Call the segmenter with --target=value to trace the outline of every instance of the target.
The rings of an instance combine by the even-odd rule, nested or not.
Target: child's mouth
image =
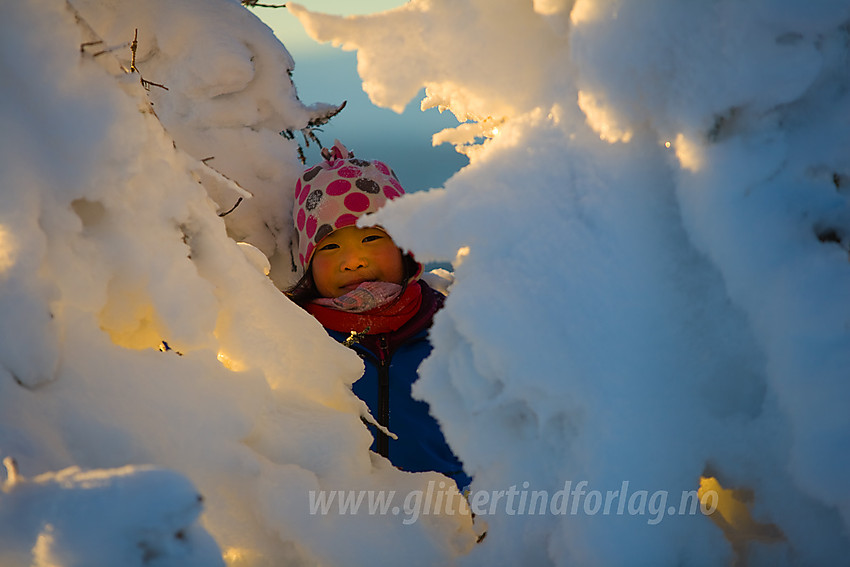
[[[351,291],[356,288],[361,284],[370,281],[375,281],[373,280],[368,279],[364,279],[362,280],[358,280],[348,284],[341,286],[341,287],[347,291]]]

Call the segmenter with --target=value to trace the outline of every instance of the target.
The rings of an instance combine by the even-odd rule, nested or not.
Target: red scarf
[[[393,302],[385,306],[361,313],[347,312],[314,303],[307,304],[305,308],[311,314],[325,327],[334,331],[345,332],[355,331],[359,333],[375,334],[386,333],[398,330],[419,311],[422,301],[422,291],[418,282],[414,282],[407,286],[404,292]]]

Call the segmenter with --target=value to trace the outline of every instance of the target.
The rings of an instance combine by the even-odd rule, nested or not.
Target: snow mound
[[[38,1],[5,5],[0,42],[2,151],[0,158],[0,400],[0,457],[15,457],[21,478],[0,493],[0,529],[5,565],[218,565],[250,565],[367,564],[375,553],[327,543],[389,537],[388,558],[415,551],[424,564],[445,563],[475,538],[467,518],[432,516],[407,526],[390,513],[359,516],[310,510],[311,492],[389,488],[405,493],[425,490],[439,475],[401,473],[368,453],[371,436],[360,420],[365,408],[349,387],[362,373],[362,361],[331,339],[313,318],[289,301],[263,272],[266,255],[278,261],[282,282],[295,276],[288,266],[292,183],[301,170],[296,143],[279,134],[282,129],[301,129],[333,106],[301,104],[287,75],[292,60],[267,27],[237,3],[228,1],[148,2],[83,1],[68,3]],[[237,239],[255,244],[247,257]],[[222,218],[240,196],[244,203]]]
[[[434,137],[460,145],[472,162],[439,189],[392,203],[373,218],[424,260],[456,261],[456,282],[433,330],[435,348],[415,389],[441,420],[450,443],[475,477],[472,489],[489,497],[488,536],[463,564],[622,565],[640,561],[652,565],[719,565],[736,559],[751,565],[809,565],[843,563],[850,548],[847,534],[850,523],[850,418],[844,406],[850,394],[850,192],[850,85],[847,80],[849,8],[841,2],[715,2],[699,6],[662,0],[647,4],[607,0],[512,2],[414,0],[395,10],[373,16],[338,18],[290,6],[313,38],[356,50],[364,88],[376,103],[401,108],[421,85],[429,89],[423,105],[447,107],[463,122],[458,131]],[[701,476],[715,478],[738,493],[749,520],[731,515],[715,523],[699,514],[681,513],[680,496],[698,488]],[[572,500],[561,514],[555,496],[565,488]]]
[[[46,473],[30,479],[16,476],[13,462],[7,458],[10,473],[0,492],[0,522],[4,527],[0,541],[0,561],[6,565],[31,564],[38,566],[61,565],[99,566],[130,565],[216,566],[224,565],[219,548],[211,537],[197,523],[203,499],[183,476],[174,472],[148,467],[124,467],[119,469],[83,471],[73,467],[54,473]]]

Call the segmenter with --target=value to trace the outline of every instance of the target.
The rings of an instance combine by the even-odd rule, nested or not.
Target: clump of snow
[[[227,213],[225,221],[230,237],[256,246],[277,265],[275,276],[281,288],[293,282],[290,243],[292,236],[290,178],[303,167],[289,144],[280,138],[281,131],[297,131],[336,108],[320,102],[306,107],[297,97],[289,75],[295,63],[268,29],[257,25],[256,17],[246,10],[223,3],[210,6],[193,3],[147,3],[122,5],[120,9],[105,10],[101,0],[80,0],[72,3],[79,14],[94,27],[107,46],[119,47],[136,38],[135,60],[126,47],[118,50],[125,67],[133,63],[146,80],[153,82],[148,96],[159,120],[180,149],[202,162],[191,171],[216,202],[220,213]]]
[[[211,567],[224,564],[219,548],[209,534],[196,523],[203,500],[186,478],[174,472],[146,467],[124,467],[119,469],[82,471],[73,467],[54,473],[46,473],[30,479],[17,476],[12,461],[8,459],[9,475],[0,492],[0,523],[4,528],[0,536],[0,561],[4,565],[29,565],[44,566],[69,564],[90,566],[137,565],[151,564]]]
[[[421,259],[451,261],[462,251],[446,308],[438,314],[433,333],[435,350],[415,388],[442,423],[450,443],[474,476],[473,493],[518,490],[513,511],[488,516],[488,537],[461,561],[465,564],[611,565],[615,564],[718,565],[737,559],[752,565],[832,564],[846,561],[850,520],[850,420],[845,406],[850,394],[850,192],[850,85],[846,72],[850,49],[850,7],[840,2],[717,2],[701,5],[662,0],[648,4],[606,0],[507,2],[413,0],[391,12],[365,17],[336,18],[289,5],[315,39],[358,50],[358,69],[374,102],[400,109],[422,85],[429,89],[424,105],[446,107],[463,121],[463,132],[440,134],[435,140],[466,144],[474,137],[492,138],[482,145],[461,147],[473,160],[441,189],[395,201],[373,217]],[[663,491],[675,507],[683,491],[695,490],[704,473],[717,477],[724,486],[751,491],[748,504],[754,523],[774,526],[782,536],[760,538],[754,529],[732,545],[714,523],[700,514],[671,514],[665,504],[654,514],[603,512],[580,500],[575,514],[517,512],[516,507],[536,489],[552,495],[569,480],[605,496],[628,483],[632,490]]]
[[[389,488],[405,493],[425,490],[438,474],[405,474],[370,456],[371,436],[360,420],[366,408],[349,389],[362,372],[362,361],[331,339],[313,318],[289,301],[264,273],[264,255],[283,264],[279,283],[295,276],[288,271],[292,183],[301,170],[295,143],[279,135],[281,129],[301,129],[331,106],[301,104],[289,79],[290,57],[268,28],[237,3],[224,0],[183,2],[79,1],[61,3],[38,1],[5,5],[0,37],[2,151],[0,160],[0,456],[17,460],[0,493],[0,537],[3,565],[233,565],[366,564],[376,553],[353,542],[387,537],[387,558],[414,552],[424,564],[440,564],[467,548],[475,537],[468,517],[432,515],[409,526],[392,514],[330,517],[310,510],[310,491]],[[247,256],[235,240],[252,242]],[[240,196],[244,203],[221,218]],[[138,28],[135,62],[130,47]]]
[[[443,0],[429,3],[410,2],[396,9],[378,15],[342,17],[312,13],[295,3],[288,3],[288,9],[300,18],[308,33],[320,41],[330,41],[347,49],[358,49],[358,70],[363,80],[363,88],[374,103],[401,112],[409,100],[425,86],[426,95],[421,108],[449,109],[461,121],[472,121],[439,134],[436,139],[460,144],[493,134],[505,117],[529,111],[537,106],[535,99],[540,92],[550,88],[566,88],[565,78],[571,63],[558,56],[566,50],[568,38],[532,11],[528,5],[510,0],[483,2],[452,2]],[[437,51],[464,55],[452,57],[434,56]]]

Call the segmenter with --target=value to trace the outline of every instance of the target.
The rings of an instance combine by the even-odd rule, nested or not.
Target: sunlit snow
[[[371,436],[360,420],[366,407],[349,391],[363,364],[279,291],[294,281],[290,200],[298,173],[297,132],[335,109],[328,103],[299,100],[288,74],[294,62],[268,28],[235,0],[5,2],[0,30],[0,458],[0,564],[12,566],[217,565],[835,565],[850,557],[850,369],[850,9],[845,2],[626,2],[614,0],[416,0],[383,14],[342,19],[288,6],[314,38],[356,50],[365,91],[380,105],[400,109],[425,86],[423,106],[448,109],[463,122],[457,130],[434,134],[471,156],[471,163],[440,188],[394,201],[373,218],[422,261],[454,262],[455,282],[431,333],[435,351],[424,364],[414,393],[428,401],[474,481],[468,498],[477,520],[448,507],[455,499],[438,473],[405,474],[368,452]],[[394,508],[348,515],[329,505],[324,513],[310,493],[393,490]],[[728,507],[713,515],[679,512],[679,496],[701,487],[724,493]]]

